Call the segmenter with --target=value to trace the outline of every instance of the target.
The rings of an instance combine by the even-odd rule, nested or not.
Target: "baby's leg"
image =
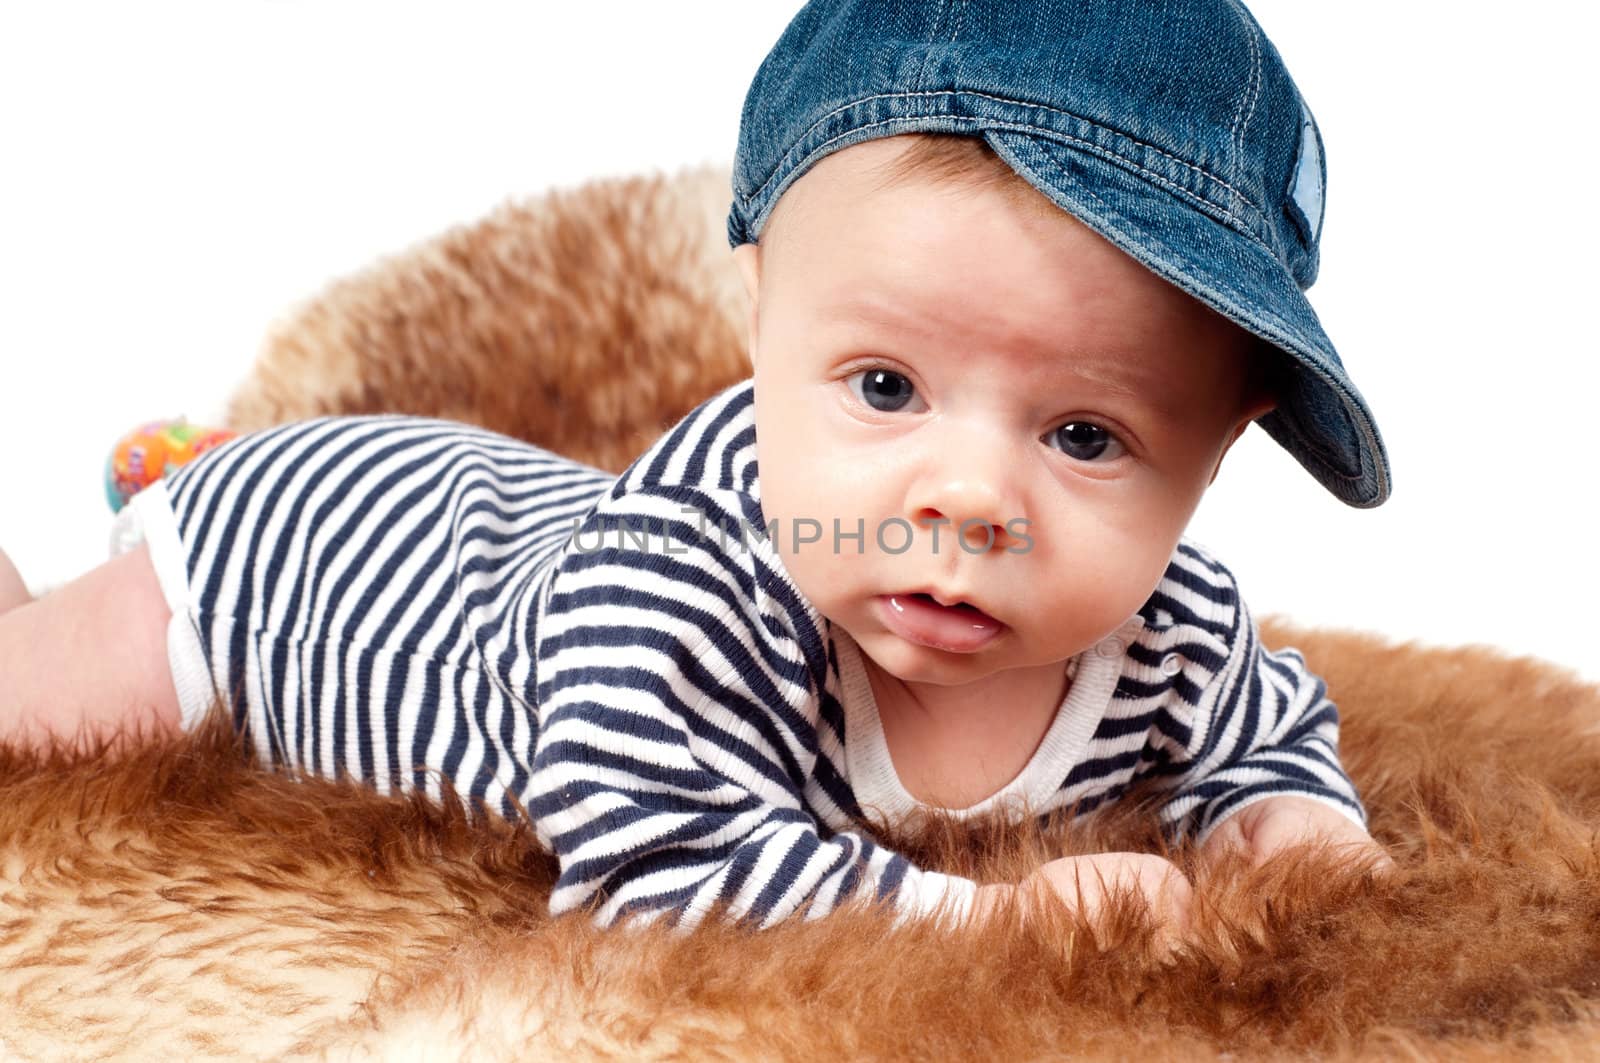
[[[0,615],[32,600],[17,570],[3,550],[0,550]]]
[[[180,718],[179,705],[168,662],[166,640],[169,611],[149,558],[147,546],[139,545],[47,595],[0,614],[0,743],[45,748],[55,736],[73,744],[82,738],[124,731],[132,735],[177,731]]]

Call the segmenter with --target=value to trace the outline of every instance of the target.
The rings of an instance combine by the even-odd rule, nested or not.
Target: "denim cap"
[[[1012,169],[1054,202],[1145,266],[1289,356],[1277,390],[1278,406],[1257,422],[1334,495],[1354,507],[1377,507],[1391,492],[1387,453],[1365,401],[1355,388],[1303,292],[1316,279],[1325,176],[1321,132],[1272,44],[1242,5],[1221,0],[812,0],[793,19],[755,75],[743,107],[727,227],[731,247],[756,241],[781,194],[821,157],[864,140],[916,131],[980,135]]]

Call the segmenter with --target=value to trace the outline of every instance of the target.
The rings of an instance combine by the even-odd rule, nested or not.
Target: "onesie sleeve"
[[[898,921],[943,910],[964,917],[970,910],[976,882],[919,868],[855,830],[825,835],[801,798],[818,756],[813,668],[795,635],[796,619],[767,582],[776,578],[756,557],[771,545],[718,532],[736,526],[739,509],[727,499],[689,488],[654,488],[605,499],[578,528],[551,583],[538,637],[539,727],[528,806],[538,837],[559,859],[559,877],[549,902],[552,916],[591,907],[596,925],[663,920],[680,929],[692,928],[721,900],[729,917],[763,928],[798,912],[814,920],[862,889],[892,903]]]
[[[1201,843],[1223,820],[1255,802],[1276,795],[1302,796],[1322,802],[1366,829],[1366,813],[1353,783],[1341,766],[1338,750],[1339,715],[1322,679],[1308,670],[1302,654],[1292,647],[1272,652],[1261,645],[1258,628],[1229,570],[1207,557],[1207,566],[1215,583],[1206,590],[1213,603],[1211,630],[1223,643],[1220,668],[1200,695],[1187,751],[1188,768],[1163,810],[1162,818],[1180,833],[1190,833]]]

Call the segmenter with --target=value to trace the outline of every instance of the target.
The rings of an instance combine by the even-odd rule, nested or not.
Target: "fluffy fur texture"
[[[986,928],[927,923],[892,931],[883,912],[863,906],[758,932],[712,922],[687,938],[660,931],[594,931],[582,917],[549,921],[544,904],[556,869],[525,827],[411,796],[381,797],[359,783],[287,778],[255,767],[218,718],[194,735],[148,745],[118,760],[0,752],[0,1053],[25,1058],[1055,1058],[1235,1059],[1313,1053],[1332,1058],[1594,1058],[1600,1038],[1600,690],[1556,666],[1479,647],[1398,646],[1368,634],[1310,629],[1263,617],[1265,642],[1300,647],[1344,711],[1344,758],[1400,871],[1385,882],[1338,870],[1312,850],[1252,872],[1234,864],[1197,872],[1198,940],[1176,956],[1156,952],[1144,914],[1130,904],[1100,936],[1063,914],[1024,926],[1006,915]],[[597,183],[503,210],[345,281],[277,327],[232,410],[241,429],[323,412],[386,410],[461,417],[616,471],[697,401],[744,373],[740,295],[720,230],[728,174],[711,170]],[[989,880],[1015,880],[1052,855],[1157,845],[1149,803],[1135,800],[1075,822],[961,824],[939,817],[877,831],[923,865]]]

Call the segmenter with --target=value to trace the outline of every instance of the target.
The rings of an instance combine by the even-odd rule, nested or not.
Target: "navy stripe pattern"
[[[613,483],[613,475],[470,426],[417,418],[382,416],[318,419],[270,429],[230,441],[175,473],[168,481],[204,648],[237,725],[266,760],[283,767],[336,778],[346,774],[374,782],[381,791],[415,785],[438,797],[441,774],[460,791],[510,815],[524,795],[536,732],[530,635],[538,591],[574,524]]]
[[[1165,612],[1188,617],[1192,638],[1178,656],[1189,663],[1162,695],[1163,708],[1154,711],[1149,770],[1179,775],[1162,815],[1174,834],[1189,833],[1202,841],[1224,818],[1261,799],[1282,793],[1319,799],[1364,828],[1368,818],[1354,786],[1340,764],[1338,752],[1339,715],[1323,680],[1308,670],[1303,655],[1292,646],[1274,652],[1261,645],[1258,629],[1229,571],[1197,543],[1181,541],[1158,590],[1145,607],[1147,622]],[[1135,689],[1126,672],[1119,688]],[[1187,676],[1192,666],[1200,681]]]
[[[748,379],[705,401],[617,478],[518,441],[459,424],[408,417],[321,418],[242,437],[203,455],[169,481],[211,668],[231,692],[236,722],[274,762],[321,774],[354,773],[380,787],[452,785],[509,815],[526,814],[561,866],[551,914],[588,910],[599,925],[658,920],[691,928],[715,905],[757,927],[795,915],[816,919],[857,893],[887,901],[903,919],[970,905],[975,882],[918,868],[865,833],[849,778],[839,667],[828,622],[798,593],[764,535],[755,457],[753,390]],[[1091,809],[1149,777],[1172,790],[1162,814],[1172,831],[1206,835],[1228,814],[1273,793],[1313,796],[1364,824],[1365,813],[1337,758],[1338,712],[1297,650],[1265,651],[1228,570],[1186,538],[1141,613],[1144,625],[1080,762],[1060,765],[1062,783],[1047,808]]]

